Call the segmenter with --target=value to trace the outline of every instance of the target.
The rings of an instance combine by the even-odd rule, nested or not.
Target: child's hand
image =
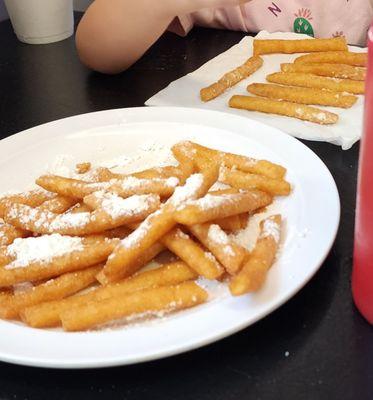
[[[227,7],[235,6],[252,1],[250,0],[170,0],[171,5],[169,6],[174,9],[174,14],[177,15],[184,14],[196,11],[200,9],[206,8]]]

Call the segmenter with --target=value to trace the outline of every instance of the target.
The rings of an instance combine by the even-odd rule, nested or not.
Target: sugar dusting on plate
[[[114,170],[119,173],[130,173],[156,167],[171,166],[176,166],[178,163],[172,154],[170,146],[166,146],[154,141],[147,141],[141,145],[133,155],[129,156],[123,155],[101,162],[96,166],[106,167]]]
[[[262,231],[259,238],[272,237],[277,244],[280,240],[280,233],[281,235],[280,228],[280,224],[275,221],[272,219],[266,219],[264,222]]]
[[[248,222],[247,227],[235,233],[229,235],[235,242],[250,251],[254,248],[257,239],[259,235],[260,229],[260,222],[269,216],[277,214],[281,214],[280,206],[274,199],[274,202],[266,208],[263,212],[252,215],[248,217]]]
[[[171,166],[179,165],[177,161],[173,156],[170,147],[155,141],[147,141],[138,147],[137,151],[130,156],[123,154],[110,159],[97,162],[91,160],[82,160],[84,161],[90,161],[92,165],[91,169],[87,172],[83,174],[78,174],[74,169],[75,164],[83,161],[81,160],[76,160],[72,155],[64,154],[57,155],[53,161],[46,166],[46,173],[70,178],[79,179],[85,181],[95,181],[96,177],[96,168],[101,167],[105,167],[110,169],[117,173],[129,174],[134,172],[156,167]]]

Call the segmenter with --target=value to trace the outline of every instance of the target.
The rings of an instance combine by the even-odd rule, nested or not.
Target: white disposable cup
[[[73,13],[73,0],[5,0],[5,2],[14,30],[19,40],[25,43],[34,44],[42,44],[56,42],[67,38],[72,35],[74,30]]]

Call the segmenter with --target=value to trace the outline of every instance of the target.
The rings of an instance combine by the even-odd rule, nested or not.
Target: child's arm
[[[176,15],[183,15],[201,8],[237,5],[248,0],[136,0],[97,0],[88,8],[79,25],[76,36],[76,42],[79,56],[84,64],[95,70],[106,73],[117,73],[126,69],[142,56],[145,52],[161,35],[165,31]]]

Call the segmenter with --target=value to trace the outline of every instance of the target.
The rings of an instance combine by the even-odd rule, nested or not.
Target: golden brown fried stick
[[[40,210],[45,211],[49,211],[57,214],[61,214],[68,210],[69,209],[77,203],[77,200],[69,197],[66,197],[58,195],[52,199],[46,201],[36,208]]]
[[[14,319],[19,317],[19,312],[26,307],[29,307],[44,302],[63,298],[69,296],[86,288],[93,283],[97,282],[95,277],[103,266],[103,264],[91,267],[84,270],[67,273],[24,291],[11,295],[4,301],[0,303],[0,317],[8,319]]]
[[[246,263],[238,274],[232,278],[229,287],[232,294],[236,296],[240,295],[260,289],[264,282],[269,268],[270,268],[275,258],[280,239],[281,221],[281,215],[274,215],[261,222],[261,232],[254,249],[251,253]]]
[[[200,96],[202,101],[206,102],[212,100],[220,95],[229,88],[233,87],[235,85],[252,74],[260,68],[263,64],[263,60],[259,57],[253,57],[249,58],[244,64],[230,71],[225,74],[216,82],[211,85],[200,90]]]
[[[229,274],[233,275],[239,270],[245,257],[247,256],[247,251],[242,247],[237,244],[221,229],[219,225],[207,223],[205,224],[198,224],[189,226],[188,228],[191,232],[216,258],[225,268]]]
[[[227,217],[218,219],[211,221],[211,222],[220,226],[221,229],[228,232],[233,232],[241,229],[241,226],[240,215],[235,215]]]
[[[125,179],[129,177],[133,177],[141,179],[158,179],[174,177],[178,178],[181,181],[185,180],[186,178],[182,169],[179,164],[179,166],[172,166],[156,167],[128,174],[124,174],[112,172],[109,168],[101,167],[97,168],[97,175],[100,182],[106,182],[114,179],[117,180],[121,180]]]
[[[69,252],[64,252],[44,258],[40,255],[35,259],[25,260],[19,257],[19,249],[22,244],[15,241],[14,243],[7,248],[10,253],[11,258],[8,264],[0,268],[0,287],[13,285],[18,283],[52,278],[65,273],[84,269],[98,263],[105,261],[117,244],[118,240],[112,239],[110,240],[99,236],[86,238],[80,238],[64,237],[60,235],[54,235],[54,242],[68,242]],[[16,240],[32,241],[27,246],[33,246],[38,250],[38,241],[49,240],[46,236],[35,238],[18,239]]]
[[[304,64],[300,63],[296,64],[287,63],[283,63],[281,66],[281,72],[296,72],[309,73],[320,76],[332,77],[336,78],[357,80],[360,81],[364,81],[366,77],[366,68],[358,67],[349,65],[339,64],[326,64],[318,63]]]
[[[191,225],[214,221],[218,219],[240,214],[244,212],[250,212],[262,207],[266,206],[272,202],[272,196],[268,195],[267,193],[256,190],[251,190],[253,191],[242,192],[235,194],[230,194],[218,196],[208,194],[202,198],[192,201],[186,203],[177,209],[174,215],[175,220],[180,223],[186,225]]]
[[[81,199],[90,194],[97,191],[104,190],[116,193],[122,197],[128,197],[137,194],[158,194],[165,197],[170,196],[179,182],[178,178],[173,177],[165,179],[164,178],[146,179],[138,178],[131,176],[124,177],[123,179],[114,179],[107,182],[90,182],[54,175],[44,175],[39,177],[36,181],[38,185],[51,192],[57,193],[63,196]]]
[[[293,61],[297,64],[305,63],[303,64],[318,63],[330,63],[343,64],[357,66],[367,66],[367,53],[357,53],[345,51],[336,51],[332,52],[322,52],[304,55],[297,58]]]
[[[364,82],[351,80],[317,76],[317,75],[303,73],[289,72],[280,72],[271,74],[266,77],[267,81],[284,85],[306,87],[311,88],[328,89],[333,91],[344,92],[355,94],[364,94],[365,90],[365,86]]]
[[[89,206],[83,203],[78,203],[76,204],[68,210],[68,213],[74,214],[79,213],[87,212],[91,212],[92,210]]]
[[[4,216],[4,220],[19,228],[36,233],[45,234],[59,233],[65,235],[85,235],[104,232],[104,231],[118,227],[127,223],[135,222],[143,219],[148,215],[158,209],[160,202],[158,195],[135,195],[124,199],[112,194],[106,193],[103,206],[92,212],[56,214],[51,212],[34,208],[21,204],[14,204],[8,208]]]
[[[285,196],[290,194],[291,188],[290,184],[283,179],[273,179],[263,176],[255,174],[248,173],[238,170],[225,168],[221,168],[219,178],[220,181],[229,185],[235,188],[240,189],[250,190],[255,189],[260,190],[269,194],[273,196],[278,195]]]
[[[11,244],[16,238],[21,238],[29,236],[31,233],[26,230],[19,228],[7,223],[0,222],[0,246],[7,245]],[[42,210],[49,211],[57,213],[62,213],[71,207],[71,206],[77,202],[73,199],[57,195],[53,198],[45,201],[36,208]]]
[[[286,116],[321,124],[335,124],[338,120],[338,115],[333,113],[322,110],[317,108],[295,103],[256,97],[246,96],[240,96],[236,95],[231,98],[229,102],[229,106],[234,108],[243,109],[250,111],[255,111]]]
[[[255,95],[274,99],[288,101],[301,104],[309,104],[347,108],[351,107],[357,101],[358,97],[347,93],[338,92],[324,89],[297,87],[284,86],[273,84],[254,83],[247,87],[248,92]]]
[[[256,173],[267,176],[271,178],[282,178],[286,173],[286,169],[279,165],[266,160],[260,160],[240,155],[212,149],[190,141],[183,141],[176,144],[172,147],[172,151],[175,157],[182,155],[191,159],[199,156],[200,154],[206,158],[216,162],[220,165],[224,164],[228,167],[236,168],[246,172]]]
[[[44,190],[37,189],[31,191],[17,194],[5,195],[0,197],[0,218],[2,218],[5,210],[9,205],[18,203],[19,204],[23,204],[28,205],[32,207],[36,207],[39,206],[46,201],[56,197],[56,193],[50,193]]]
[[[21,238],[25,237],[29,235],[29,233],[21,229],[19,229],[10,224],[0,222],[0,247],[2,246],[6,246],[10,244],[17,238]]]
[[[56,326],[61,323],[59,315],[64,311],[81,306],[93,301],[97,301],[122,295],[149,288],[172,285],[197,278],[197,274],[183,262],[180,261],[164,265],[158,268],[138,273],[131,277],[116,283],[103,286],[84,294],[67,298],[62,300],[50,301],[27,308],[21,313],[23,320],[29,325],[35,327],[47,327]]]
[[[118,276],[124,277],[126,278],[132,275],[138,271],[152,260],[159,254],[166,249],[160,242],[156,242],[142,252],[137,258],[133,260],[125,266],[124,271],[118,272]],[[112,279],[108,278],[103,271],[99,271],[101,272],[97,275],[97,279],[101,284],[106,285],[111,281],[117,281],[121,279],[116,276]]]
[[[175,254],[200,275],[205,277],[208,279],[216,279],[222,275],[224,271],[222,267],[213,255],[202,248],[200,244],[192,240],[189,235],[186,234],[178,228],[176,228],[165,235],[160,241],[171,251]]]
[[[110,298],[95,302],[91,302],[83,306],[68,310],[61,313],[61,320],[64,329],[68,331],[74,331],[90,329],[98,325],[124,317],[141,313],[154,313],[162,311],[169,312],[192,307],[202,303],[206,301],[208,296],[207,292],[193,282],[185,282],[178,285],[158,287]]]
[[[259,55],[277,53],[293,54],[294,53],[319,52],[328,51],[348,51],[346,40],[342,37],[337,38],[325,39],[312,39],[290,40],[262,40],[254,39],[253,47],[254,49],[254,55]]]

